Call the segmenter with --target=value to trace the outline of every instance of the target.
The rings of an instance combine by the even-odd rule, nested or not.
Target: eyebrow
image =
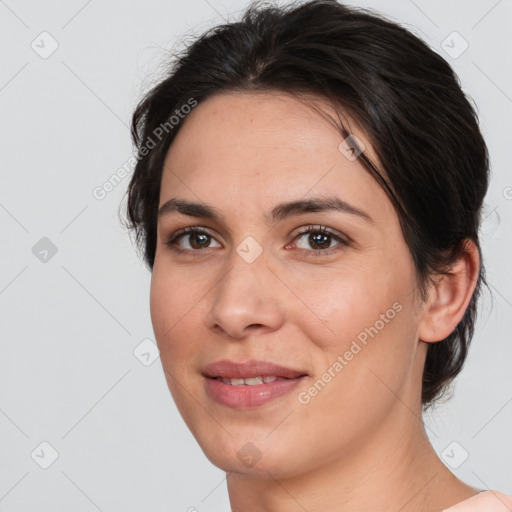
[[[314,197],[316,198],[303,199],[281,203],[277,205],[269,212],[265,214],[265,220],[267,224],[272,225],[290,216],[303,214],[311,212],[318,212],[335,211],[358,216],[368,222],[375,223],[369,214],[362,210],[337,197]],[[158,211],[158,219],[174,213],[178,213],[193,217],[209,219],[222,222],[223,218],[222,214],[214,207],[201,202],[193,202],[186,200],[175,198],[171,198],[160,207]]]

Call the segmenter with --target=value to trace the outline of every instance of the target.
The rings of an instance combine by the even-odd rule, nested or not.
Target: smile
[[[287,380],[283,377],[271,376],[255,376],[257,377],[241,378],[232,378],[216,377],[216,379],[221,380],[225,384],[236,386],[246,385],[250,386],[261,385],[261,384],[273,382],[277,380]]]
[[[220,360],[209,364],[201,370],[205,381],[205,392],[210,399],[223,406],[238,409],[249,409],[261,407],[271,402],[290,394],[308,375],[305,371],[284,366],[273,362],[258,360],[252,360],[241,362],[226,360]]]

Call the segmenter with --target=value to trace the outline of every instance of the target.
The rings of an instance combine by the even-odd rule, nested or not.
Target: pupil
[[[318,234],[310,235],[310,241],[312,241],[313,245],[319,245],[323,247],[321,248],[325,248],[325,246],[329,246],[328,240],[330,235],[326,235],[321,233],[316,233]],[[322,244],[322,239],[324,239],[324,241]]]
[[[204,234],[198,234],[193,237],[192,246],[195,248],[202,248],[205,243],[206,241],[207,243],[208,236]]]

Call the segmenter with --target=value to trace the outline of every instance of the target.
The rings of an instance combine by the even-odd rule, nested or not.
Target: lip
[[[206,366],[203,370],[203,375],[209,378],[223,377],[224,378],[248,378],[256,376],[273,376],[293,379],[307,374],[306,372],[290,368],[270,362],[258,360],[254,360],[241,363],[237,363],[229,360],[220,360]]]
[[[207,365],[203,371],[206,392],[209,397],[218,403],[228,407],[240,409],[248,409],[260,407],[289,393],[308,377],[306,372],[265,361],[253,361],[238,363],[227,360],[223,360]],[[223,382],[215,377],[228,378],[247,378],[255,376],[277,376],[285,379],[256,385],[246,385],[234,386]]]

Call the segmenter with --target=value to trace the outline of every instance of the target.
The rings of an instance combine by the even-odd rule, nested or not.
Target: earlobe
[[[436,342],[444,339],[451,334],[463,317],[470,301],[477,283],[480,269],[480,258],[478,249],[472,240],[467,239],[462,253],[447,275],[436,276],[435,281],[430,287],[427,301],[424,305],[422,318],[418,331],[419,340],[427,342]]]

